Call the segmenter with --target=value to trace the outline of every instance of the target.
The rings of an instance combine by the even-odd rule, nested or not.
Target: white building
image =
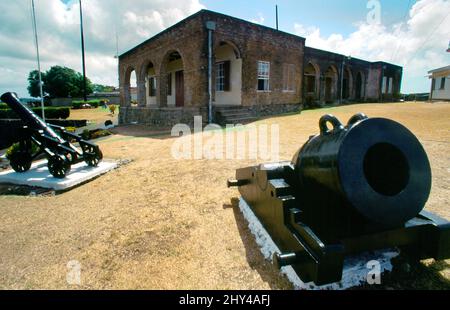
[[[450,65],[448,66],[429,71],[430,78],[432,82],[430,94],[430,100],[450,100]]]

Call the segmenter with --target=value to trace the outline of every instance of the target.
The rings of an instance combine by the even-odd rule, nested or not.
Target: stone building
[[[322,104],[326,103],[345,102],[373,102],[389,100],[393,100],[400,92],[402,76],[402,67],[383,62],[370,62],[352,57],[312,48],[305,46],[304,59],[304,100],[318,102]]]
[[[244,122],[258,117],[296,111],[306,102],[332,103],[341,101],[341,88],[343,101],[381,100],[390,98],[400,91],[402,68],[383,62],[373,63],[307,47],[304,38],[263,26],[207,10],[202,10],[142,43],[119,57],[119,63],[121,98],[120,124],[135,122],[152,126],[169,127],[177,123],[193,124],[194,115],[202,115],[205,123],[210,117],[214,122],[227,123]],[[137,105],[132,105],[130,80],[133,70],[136,74],[137,94]]]
[[[449,83],[450,75],[450,65],[444,67],[432,70],[428,72],[429,76],[431,80],[431,87],[429,99],[432,100],[443,100],[450,101],[450,81]]]

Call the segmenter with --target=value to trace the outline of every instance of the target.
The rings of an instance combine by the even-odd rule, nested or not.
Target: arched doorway
[[[161,99],[160,106],[170,106],[183,107],[185,98],[184,93],[185,95],[184,84],[185,86],[184,77],[184,66],[182,57],[178,51],[171,51],[166,54],[162,63],[161,68],[160,79],[161,83],[160,88],[160,101]]]
[[[360,72],[358,72],[356,77],[355,88],[355,99],[360,100],[364,98],[364,77],[362,73]]]
[[[142,80],[145,81],[145,99],[146,106],[156,106],[157,104],[157,82],[156,69],[153,63],[151,61],[144,65],[142,72],[143,76]]]
[[[335,66],[331,66],[330,65],[324,75],[325,79],[325,102],[328,103],[332,103],[336,101],[337,99],[337,92],[338,72]]]
[[[304,72],[304,86],[306,97],[314,98],[315,99],[319,99],[319,85],[320,71],[318,67],[310,62],[309,62],[307,66],[305,67]]]
[[[124,100],[123,104],[126,106],[136,106],[137,104],[137,80],[136,71],[133,67],[129,67],[125,72],[125,76],[123,90],[123,96]]]
[[[215,49],[214,53],[215,57],[215,65],[214,69],[215,75],[214,83],[215,91],[215,105],[241,105],[242,94],[242,60],[240,56],[240,52],[234,43],[222,41]]]
[[[350,99],[352,90],[353,77],[351,72],[349,68],[345,67],[347,68],[344,69],[343,82],[342,88],[343,87],[342,93],[342,97],[345,101],[346,100]]]

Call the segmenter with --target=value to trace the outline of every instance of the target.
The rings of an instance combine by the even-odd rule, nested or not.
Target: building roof
[[[164,30],[134,47],[120,55],[119,58],[121,58],[132,52],[136,49],[150,42],[155,40],[161,36],[180,26],[197,17],[204,14],[210,14],[215,15],[219,17],[224,17],[232,19],[238,21],[256,26],[263,30],[267,30],[274,31],[303,40],[307,40],[303,37],[275,29],[267,26],[262,25],[248,21],[231,16],[220,13],[213,11],[203,9],[191,15],[170,27]]]
[[[448,71],[450,70],[450,65],[436,69],[432,70],[428,72],[429,74],[441,72]]]

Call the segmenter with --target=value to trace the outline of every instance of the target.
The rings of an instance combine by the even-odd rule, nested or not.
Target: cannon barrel
[[[8,92],[3,94],[0,99],[8,105],[17,115],[25,124],[27,127],[33,130],[43,130],[44,134],[60,142],[60,143],[64,143],[64,140],[50,127],[38,116],[26,106],[22,104],[15,93]]]
[[[392,120],[381,118],[368,118],[361,113],[353,117],[345,127],[335,116],[325,115],[319,122],[320,134],[310,139],[294,157],[293,162],[300,184],[300,194],[307,205],[316,210],[308,210],[304,212],[324,212],[331,210],[351,215],[352,211],[371,222],[387,226],[397,226],[415,217],[424,207],[431,189],[431,169],[426,153],[417,138],[404,126]]]

